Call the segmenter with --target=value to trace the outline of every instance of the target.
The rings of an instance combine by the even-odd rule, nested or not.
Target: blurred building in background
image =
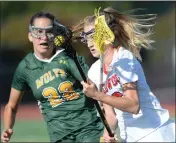
[[[37,12],[41,10],[47,11],[53,13],[60,21],[62,23],[68,26],[71,26],[75,24],[85,17],[85,16],[94,14],[94,9],[98,7],[104,8],[110,6],[116,9],[121,12],[137,8],[146,8],[146,13],[155,13],[158,15],[157,22],[155,28],[155,32],[152,37],[156,42],[153,44],[154,50],[148,51],[142,50],[141,52],[143,59],[143,65],[147,80],[151,88],[159,99],[164,103],[175,104],[175,11],[175,6],[174,2],[169,2],[145,1],[141,2],[137,1],[111,2],[107,1],[103,2],[98,2],[91,1],[87,2],[81,1],[66,2],[52,1],[53,2],[45,1],[23,1],[19,2],[11,1],[1,1],[1,36],[0,59],[0,78],[1,104],[7,102],[11,86],[11,82],[13,77],[14,72],[18,64],[24,57],[28,52],[32,51],[32,44],[28,40],[27,33],[28,35],[28,29],[29,21],[32,15]],[[91,65],[95,59],[90,55],[88,50],[85,45],[81,44],[73,44],[79,55],[85,56],[87,64]],[[25,93],[22,103],[31,102],[35,101],[31,91]]]

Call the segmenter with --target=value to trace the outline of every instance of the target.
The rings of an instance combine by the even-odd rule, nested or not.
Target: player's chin
[[[92,52],[92,56],[96,58],[99,58],[100,54],[96,52]]]
[[[40,49],[41,54],[42,53],[46,53],[45,52],[49,51],[49,48],[44,48]]]
[[[45,52],[49,50],[50,50],[52,49],[48,46],[40,46],[40,49],[38,49],[42,52]]]

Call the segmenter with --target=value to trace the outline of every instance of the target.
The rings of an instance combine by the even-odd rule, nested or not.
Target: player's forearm
[[[118,122],[116,117],[112,116],[114,117],[110,116],[106,116],[106,119],[111,129],[114,131],[116,130]]]
[[[6,129],[13,128],[15,121],[16,114],[16,110],[11,108],[12,107],[9,107],[8,103],[5,107],[4,114],[4,129]]]
[[[95,96],[95,99],[100,101],[113,107],[125,112],[134,113],[132,114],[137,114],[139,110],[139,103],[129,98],[124,97],[120,97],[110,96],[107,95],[102,92],[98,92],[94,94],[99,94]]]

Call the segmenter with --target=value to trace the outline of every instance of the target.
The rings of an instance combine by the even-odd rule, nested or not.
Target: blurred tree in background
[[[110,6],[122,12],[132,9],[139,8],[146,8],[146,13],[155,13],[158,15],[157,22],[155,28],[155,32],[152,36],[153,40],[157,41],[152,45],[155,49],[151,51],[147,51],[143,50],[141,52],[143,59],[143,65],[147,80],[152,89],[170,87],[175,87],[175,54],[173,53],[175,50],[175,6],[174,2],[170,2],[144,1],[126,1],[122,2],[118,1],[72,1],[73,2],[67,1],[24,1],[1,1],[1,37],[0,60],[0,78],[1,80],[0,85],[1,93],[3,97],[2,102],[7,102],[9,95],[10,87],[14,72],[18,64],[24,57],[28,52],[32,51],[32,44],[28,40],[27,36],[29,23],[31,16],[35,13],[42,10],[47,11],[55,15],[59,21],[63,24],[67,26],[71,26],[75,24],[85,17],[85,16],[94,14],[94,9],[98,7],[104,8]],[[78,53],[86,58],[86,62],[90,65],[95,61],[84,44],[79,43],[77,44],[73,44]],[[31,92],[27,92],[23,100],[27,102],[28,101],[33,101],[33,97]]]

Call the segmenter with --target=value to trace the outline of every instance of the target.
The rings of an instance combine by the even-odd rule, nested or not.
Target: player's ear
[[[30,42],[33,42],[33,39],[31,33],[29,31],[28,35],[28,38]]]

